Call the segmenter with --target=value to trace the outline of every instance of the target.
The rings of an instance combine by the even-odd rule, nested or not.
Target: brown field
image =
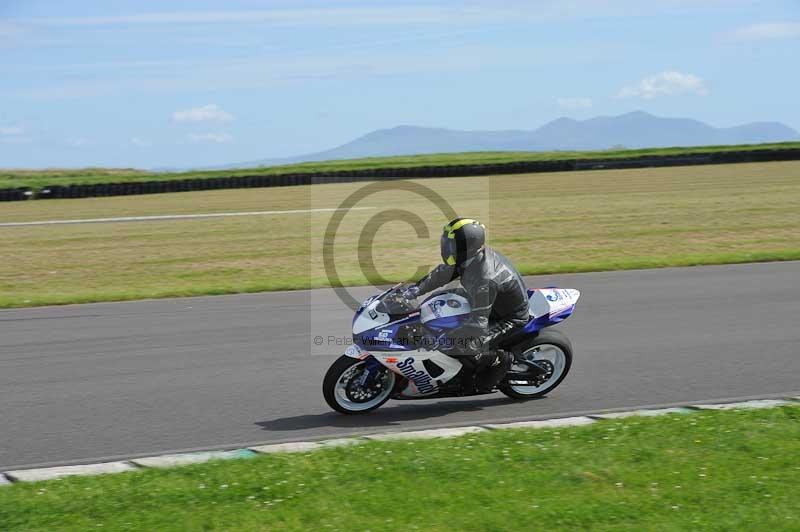
[[[478,217],[488,226],[490,243],[512,259],[526,273],[583,271],[770,260],[800,259],[800,162],[772,163],[419,180],[415,181],[443,196],[459,215]],[[197,220],[18,227],[0,227],[0,307],[301,288],[328,285],[321,259],[322,242],[331,212]],[[332,208],[365,184],[349,184],[215,191],[143,196],[21,202],[0,205],[0,222],[174,214]],[[374,208],[350,212],[344,218],[334,247],[337,268],[344,282],[357,285],[367,282],[360,268],[358,238],[372,217],[390,208],[406,211],[403,220],[417,214],[427,225],[428,237],[419,239],[405,221],[389,221],[377,230],[372,250],[378,272],[389,280],[406,280],[420,268],[437,262],[439,229],[447,219],[431,202],[402,191],[387,190],[366,198],[359,205]]]

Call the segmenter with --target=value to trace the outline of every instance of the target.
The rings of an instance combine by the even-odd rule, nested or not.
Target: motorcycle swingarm
[[[538,366],[535,362],[523,361],[519,361],[516,363],[524,364],[530,368],[526,371],[514,371],[512,370],[508,371],[504,378],[506,382],[513,381],[517,385],[534,384],[530,381],[535,381],[546,374],[547,370]]]

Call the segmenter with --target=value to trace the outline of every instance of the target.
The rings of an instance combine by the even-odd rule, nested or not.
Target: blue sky
[[[800,130],[800,3],[796,0],[638,0],[367,2],[229,0],[181,2],[170,0],[106,1],[0,0],[0,167],[100,166],[191,167],[295,155],[330,148],[375,129],[403,124],[468,129],[531,129],[560,116],[583,118],[642,109],[659,115],[692,117],[719,126],[774,119]]]

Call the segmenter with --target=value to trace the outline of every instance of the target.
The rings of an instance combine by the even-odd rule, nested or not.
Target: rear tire
[[[373,396],[362,400],[357,400],[348,396],[348,386],[360,370],[359,366],[363,366],[368,362],[343,355],[341,355],[328,370],[323,380],[323,395],[328,405],[333,409],[343,414],[364,414],[376,409],[386,402],[391,396],[395,383],[396,375],[387,368],[381,365],[381,374],[382,380],[380,391]]]
[[[518,358],[527,358],[531,360],[547,360],[553,369],[552,375],[539,386],[525,386],[508,384],[505,380],[498,386],[499,391],[511,398],[521,400],[527,400],[542,397],[557,387],[567,375],[571,366],[573,355],[572,345],[568,338],[558,330],[543,330],[534,338],[525,341],[512,348]]]

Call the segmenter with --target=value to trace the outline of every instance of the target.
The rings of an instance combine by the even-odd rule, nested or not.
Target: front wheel
[[[544,330],[537,336],[514,349],[518,352],[517,360],[521,359],[535,363],[543,370],[543,374],[531,384],[525,385],[513,385],[505,380],[497,387],[501,392],[514,399],[529,399],[541,397],[556,388],[566,376],[571,366],[573,353],[571,343],[564,334],[556,330]],[[525,366],[516,364],[511,369],[525,371]]]
[[[344,414],[362,414],[376,409],[389,399],[395,384],[395,374],[387,368],[372,358],[360,360],[342,354],[328,370],[323,381],[323,395],[328,405],[335,410]]]

